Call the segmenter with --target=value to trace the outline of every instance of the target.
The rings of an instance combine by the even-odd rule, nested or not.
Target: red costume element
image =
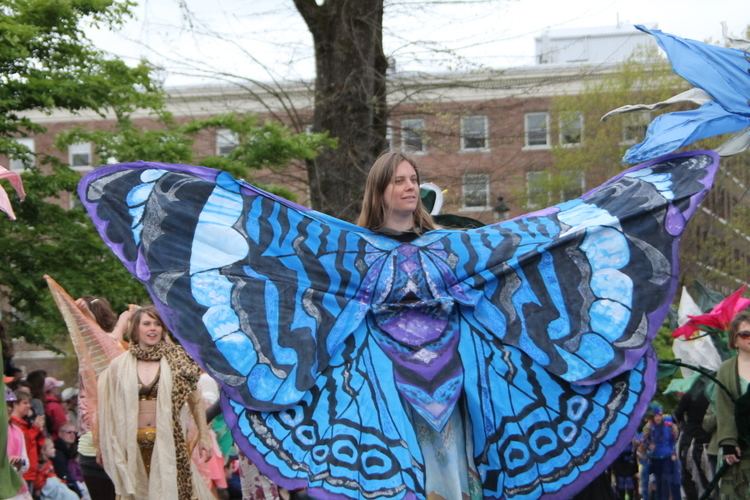
[[[688,339],[692,337],[696,331],[701,330],[711,333],[729,330],[730,324],[735,315],[740,311],[750,306],[750,299],[744,298],[742,296],[748,286],[744,285],[717,304],[710,312],[701,315],[689,316],[690,320],[685,324],[674,330],[672,336],[676,338],[681,337]]]

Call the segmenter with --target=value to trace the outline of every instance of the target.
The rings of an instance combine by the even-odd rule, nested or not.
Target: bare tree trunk
[[[387,61],[383,52],[382,39],[383,0],[326,0],[320,5],[314,0],[293,0],[313,36],[316,60],[315,105],[313,123],[313,131],[327,131],[338,140],[338,148],[324,152],[308,165],[311,199],[314,208],[346,220],[354,220],[358,214],[368,168],[379,153],[385,149],[386,115],[386,77]]]

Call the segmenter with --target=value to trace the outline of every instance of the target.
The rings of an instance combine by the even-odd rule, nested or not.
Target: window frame
[[[422,118],[411,118],[409,119],[403,119],[400,121],[401,141],[401,150],[406,153],[410,154],[419,155],[426,154],[427,152],[425,136],[425,120]],[[407,148],[406,139],[407,131],[413,132],[418,129],[422,131],[418,133],[420,140],[421,150]],[[421,127],[415,127],[406,125],[407,122],[421,123]]]
[[[35,139],[32,137],[20,137],[12,139],[20,144],[25,146],[29,151],[26,156],[31,158],[30,165],[34,166],[36,165],[35,146]],[[28,168],[24,163],[22,158],[8,158],[9,163],[8,168],[10,171],[17,172],[22,172]]]
[[[577,142],[565,142],[563,133],[564,129],[564,123],[574,123],[574,120],[565,120],[565,117],[561,115],[559,118],[558,123],[559,132],[558,136],[559,144],[563,147],[577,147],[582,145],[584,136],[584,121],[583,112],[578,111],[570,113],[576,115],[579,126],[578,129],[579,136]]]
[[[559,194],[559,198],[561,202],[571,200],[579,197],[586,192],[586,185],[585,172],[581,170],[576,170],[578,171],[567,172],[567,175],[571,175],[575,174],[579,177],[580,189],[580,194],[578,194],[572,198],[565,198],[564,194],[566,189],[561,189]]]
[[[490,150],[489,143],[489,118],[485,115],[468,115],[461,117],[460,126],[460,150],[466,152],[485,152]],[[483,124],[483,133],[482,138],[483,142],[483,146],[479,147],[467,147],[466,142],[467,135],[466,134],[466,121],[470,119],[481,119]]]
[[[224,157],[228,156],[239,144],[239,139],[238,134],[230,129],[226,128],[216,129],[216,155]],[[228,151],[222,153],[222,147],[228,145],[233,143],[232,148]],[[222,144],[222,140],[226,141],[226,143]]]
[[[530,112],[524,114],[524,149],[528,150],[549,149],[551,145],[550,140],[550,113],[545,111],[543,112]],[[531,131],[529,127],[529,119],[534,116],[541,116],[542,114],[545,118],[545,144],[530,144],[529,137]]]
[[[81,172],[82,171],[88,171],[93,169],[93,150],[91,142],[82,142],[80,143],[73,143],[68,146],[68,163],[73,170]],[[74,165],[74,156],[83,153],[79,151],[75,151],[77,148],[82,150],[85,148],[87,149],[86,153],[88,157],[88,164],[84,165]]]
[[[483,172],[465,172],[462,176],[462,184],[461,211],[465,211],[469,212],[476,211],[485,211],[491,208],[490,205],[491,194],[490,181],[490,174]],[[467,177],[472,177],[483,178],[483,186],[485,198],[485,202],[484,205],[467,205],[466,201],[467,199]]]

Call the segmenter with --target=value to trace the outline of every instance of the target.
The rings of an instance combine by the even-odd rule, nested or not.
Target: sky
[[[726,22],[730,35],[742,36],[750,21],[749,0],[490,0],[479,2],[468,0],[385,0],[384,29],[385,52],[395,63],[398,71],[446,72],[504,68],[534,64],[534,38],[549,30],[614,26],[621,24],[655,24],[663,31],[687,38],[722,42],[722,21]],[[118,32],[90,30],[86,32],[99,48],[133,63],[144,57],[160,68],[157,74],[167,87],[236,80],[309,80],[314,78],[314,59],[311,36],[291,0],[139,0],[132,19]]]

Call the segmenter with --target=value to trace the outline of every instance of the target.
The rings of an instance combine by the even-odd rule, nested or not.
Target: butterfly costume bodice
[[[402,397],[436,430],[442,429],[462,391],[463,374],[457,350],[459,333],[454,301],[447,293],[443,280],[434,273],[430,274],[425,269],[428,265],[417,246],[409,244],[402,244],[392,251],[381,267],[371,306],[372,320],[378,326],[372,330],[379,345],[393,363],[398,390]]]

